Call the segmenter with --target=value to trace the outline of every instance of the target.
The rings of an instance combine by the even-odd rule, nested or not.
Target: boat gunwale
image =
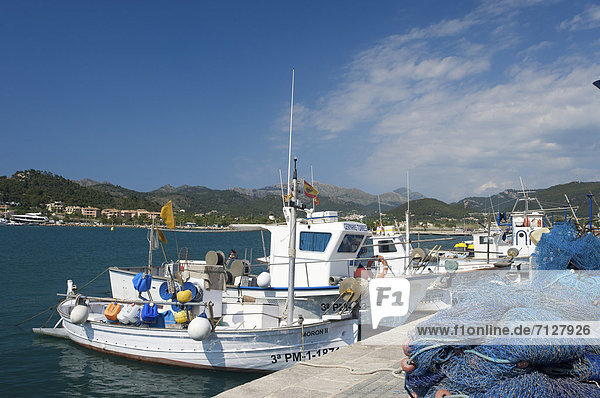
[[[301,330],[309,328],[334,324],[343,321],[354,321],[358,323],[358,319],[352,318],[340,319],[321,320],[314,323],[299,325],[292,325],[280,326],[273,328],[265,328],[243,329],[229,330],[215,329],[214,334],[247,334],[257,332],[271,332],[292,331],[296,329]],[[109,323],[95,320],[88,320],[84,324],[76,326],[82,326],[88,322],[94,325],[122,328],[133,330],[139,330],[157,332],[178,333],[187,335],[187,329],[163,328],[144,327]],[[76,299],[67,299],[60,302],[57,308],[57,311],[63,320],[66,320],[71,323],[70,315],[66,314],[62,309],[63,306],[68,305],[66,301],[73,301]],[[98,305],[105,304],[109,304],[113,301],[95,302],[93,303]],[[309,320],[306,318],[305,322]]]

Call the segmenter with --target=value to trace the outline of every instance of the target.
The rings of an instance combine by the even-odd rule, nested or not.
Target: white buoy
[[[200,341],[206,339],[210,335],[212,330],[212,326],[207,318],[201,317],[196,317],[189,323],[188,328],[188,334],[193,340]]]
[[[89,315],[89,308],[85,305],[76,305],[71,312],[70,317],[71,322],[78,325],[82,324],[86,322]]]
[[[257,285],[262,288],[264,288],[269,287],[269,286],[271,282],[271,278],[270,273],[266,272],[263,272],[258,275],[257,280]]]

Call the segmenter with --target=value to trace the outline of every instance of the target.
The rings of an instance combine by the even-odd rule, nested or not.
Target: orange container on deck
[[[114,321],[113,322],[117,321],[117,316],[120,311],[122,307],[120,304],[114,302],[109,304],[106,308],[104,312],[105,317],[110,321]]]

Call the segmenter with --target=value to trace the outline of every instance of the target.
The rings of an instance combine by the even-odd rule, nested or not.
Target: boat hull
[[[142,361],[186,367],[233,371],[270,372],[286,368],[301,360],[304,353],[305,361],[324,355],[356,342],[358,337],[358,321],[353,319],[326,321],[306,325],[268,329],[234,330],[217,330],[204,340],[198,341],[189,338],[187,330],[181,329],[138,327],[109,324],[99,321],[89,320],[81,325],[71,323],[68,313],[73,305],[65,302],[60,307],[59,312],[63,320],[63,325],[70,339],[81,346],[105,353]]]

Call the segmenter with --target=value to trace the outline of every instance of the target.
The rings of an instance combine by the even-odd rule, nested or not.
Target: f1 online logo
[[[373,329],[377,328],[381,320],[386,317],[400,317],[407,314],[409,307],[410,283],[407,279],[401,278],[374,278],[369,281],[369,294],[370,300],[371,320]]]

